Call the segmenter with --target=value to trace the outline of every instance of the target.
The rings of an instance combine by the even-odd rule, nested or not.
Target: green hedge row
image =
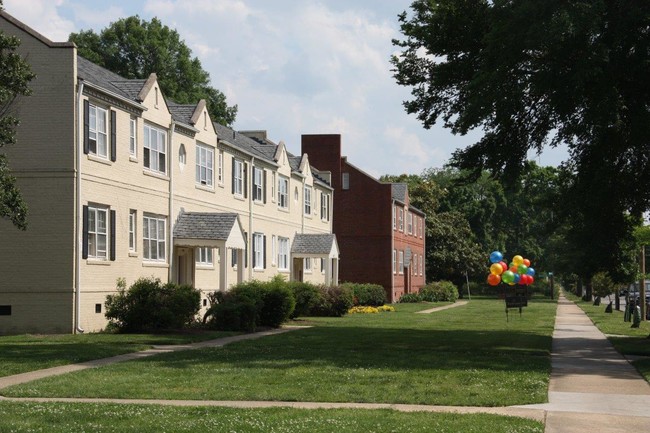
[[[427,302],[455,302],[459,297],[458,289],[454,284],[448,281],[439,281],[437,282],[428,283],[426,286],[422,287],[419,293],[410,293],[402,295],[399,300],[400,303],[415,303],[424,301]]]

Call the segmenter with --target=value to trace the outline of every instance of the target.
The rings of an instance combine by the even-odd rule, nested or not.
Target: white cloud
[[[22,21],[35,30],[55,42],[67,41],[69,34],[75,30],[75,23],[59,15],[57,8],[64,4],[64,0],[4,0],[4,6],[6,11],[13,16]]]

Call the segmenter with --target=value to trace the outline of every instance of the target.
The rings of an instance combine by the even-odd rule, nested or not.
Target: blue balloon
[[[495,251],[490,254],[490,262],[493,263],[497,263],[503,260],[503,256],[501,252],[497,251]]]
[[[514,274],[514,283],[517,284],[520,282],[521,276],[520,274]]]
[[[533,276],[535,275],[535,271],[532,267],[528,267],[528,269],[526,273],[526,275]]]

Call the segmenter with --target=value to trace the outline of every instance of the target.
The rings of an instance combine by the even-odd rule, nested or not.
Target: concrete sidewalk
[[[547,410],[545,433],[640,432],[650,432],[650,385],[626,359],[616,351],[607,339],[576,304],[560,295],[556,318],[552,350],[552,370],[549,387],[549,403],[534,405],[518,406],[524,408]]]

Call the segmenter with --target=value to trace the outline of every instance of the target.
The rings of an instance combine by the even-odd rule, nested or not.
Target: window
[[[321,259],[321,273],[323,274],[325,273],[326,259],[322,258]]]
[[[137,141],[136,137],[137,137],[136,133],[137,129],[137,123],[136,118],[131,117],[130,122],[130,140],[129,151],[131,156],[136,157],[137,155]]]
[[[283,176],[279,176],[278,181],[278,206],[281,208],[287,209],[289,205],[288,198],[288,190],[289,182],[288,178]]]
[[[399,251],[399,259],[398,268],[399,274],[403,274],[404,262],[404,253],[403,251]]]
[[[418,266],[417,258],[417,254],[414,254],[413,256],[411,270],[411,275],[417,275],[417,264]]]
[[[144,166],[153,171],[165,174],[166,172],[166,131],[149,125],[144,125]]]
[[[265,245],[266,241],[265,236],[261,233],[253,233],[253,269],[263,269],[266,267],[265,262]]]
[[[196,184],[212,187],[213,185],[213,176],[214,154],[214,149],[204,145],[197,144],[196,151]]]
[[[421,254],[419,257],[420,264],[419,265],[419,275],[422,276],[423,274],[423,257]]]
[[[349,190],[350,187],[349,182],[349,173],[342,173],[342,189],[345,190]]]
[[[304,189],[304,214],[306,215],[310,215],[311,213],[311,199],[312,187],[310,186],[305,186]]]
[[[312,259],[310,258],[305,258],[304,261],[304,268],[305,272],[311,273],[312,271]]]
[[[275,266],[277,262],[276,263],[277,254],[276,256],[277,248],[277,239],[275,235],[272,235],[272,251],[271,255],[272,259],[272,265]]]
[[[245,195],[244,194],[244,164],[242,160],[233,159],[233,194],[241,196]]]
[[[129,243],[129,251],[134,252],[136,251],[136,233],[137,211],[135,210],[129,210],[129,231],[128,235]]]
[[[213,266],[213,249],[210,247],[197,247],[195,254],[195,261],[197,265],[204,266]]]
[[[329,216],[330,212],[329,210],[330,206],[329,202],[330,198],[329,194],[326,194],[321,192],[321,219],[324,221],[329,221]]]
[[[88,206],[88,228],[87,232],[88,240],[87,244],[88,246],[88,258],[106,260],[108,257],[107,253],[108,251],[108,209],[99,207]]]
[[[143,215],[143,259],[150,261],[155,261],[164,262],[166,259],[166,218],[150,215]]]
[[[397,207],[393,206],[393,229],[395,230],[397,226],[396,223],[396,208]]]
[[[419,231],[419,235],[421,239],[423,237],[423,233],[424,219],[420,219]]]
[[[96,303],[95,306],[95,313],[98,314],[102,312],[102,304],[100,303]]]
[[[396,263],[397,257],[397,251],[395,250],[393,250],[393,274],[396,274],[397,266],[397,261]]]
[[[12,305],[0,305],[0,316],[11,316],[12,314]]]
[[[400,208],[399,211],[399,231],[403,232],[403,227],[404,229],[403,222],[403,209]]]
[[[108,158],[108,138],[107,134],[108,118],[108,112],[106,109],[95,106],[91,104],[89,107],[89,122],[88,149],[89,153],[105,158]]]
[[[407,222],[408,234],[413,234],[413,215],[412,213],[407,211]]]
[[[232,249],[231,252],[231,265],[233,268],[237,267],[238,263],[238,250],[234,249]]]
[[[223,184],[223,151],[219,151],[218,162],[218,180],[219,184]]]
[[[278,268],[281,270],[289,270],[289,238],[278,237]]]
[[[256,201],[261,202],[265,201],[264,192],[264,170],[257,167],[253,167],[253,200]]]

